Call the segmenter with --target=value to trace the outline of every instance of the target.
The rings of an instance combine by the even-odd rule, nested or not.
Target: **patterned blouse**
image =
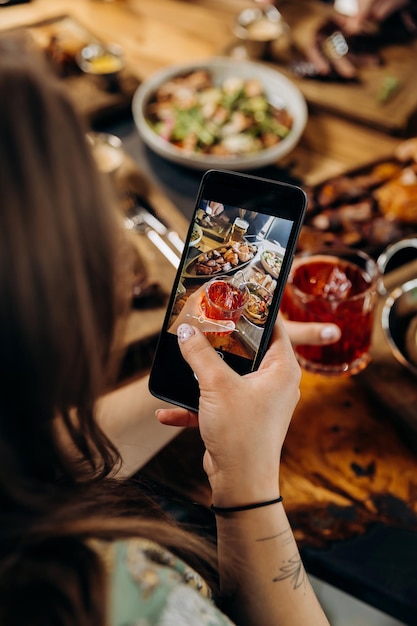
[[[214,605],[209,587],[199,574],[170,552],[153,542],[145,539],[136,538],[108,543],[95,541],[94,546],[104,560],[108,572],[109,590],[109,626],[233,626],[232,622]]]

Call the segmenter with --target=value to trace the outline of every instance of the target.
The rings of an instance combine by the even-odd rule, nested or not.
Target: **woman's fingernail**
[[[188,324],[182,324],[178,327],[177,331],[177,335],[180,342],[182,343],[186,342],[189,338],[195,334],[195,330],[193,326]]]
[[[321,330],[320,335],[323,340],[330,340],[334,339],[334,340],[338,339],[339,335],[338,329],[336,327],[332,326],[326,326]]]

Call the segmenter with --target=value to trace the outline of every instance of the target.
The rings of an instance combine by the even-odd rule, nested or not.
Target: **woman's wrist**
[[[275,499],[280,496],[279,483],[278,476],[274,481],[270,481],[267,485],[263,480],[254,481],[249,484],[246,482],[241,485],[233,485],[229,483],[226,485],[211,484],[212,490],[212,502],[215,507],[233,507],[245,505],[249,503],[263,502]]]
[[[224,515],[236,513],[253,510],[270,506],[281,503],[283,500],[283,496],[276,496],[278,497],[269,500],[263,501],[259,501],[248,503],[243,505],[231,506],[215,506],[213,503],[211,506],[211,510],[216,514],[220,515]]]

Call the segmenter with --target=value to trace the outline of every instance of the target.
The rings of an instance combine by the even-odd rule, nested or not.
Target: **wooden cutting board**
[[[310,106],[316,107],[397,136],[411,136],[417,132],[417,82],[415,78],[415,60],[417,56],[417,38],[408,43],[390,44],[380,49],[384,62],[383,66],[359,69],[360,81],[356,83],[333,82],[314,79],[296,78],[287,68],[287,58],[282,63],[277,52],[273,65],[289,77],[301,90]],[[331,14],[331,5],[305,0],[294,2],[283,0],[278,6],[286,22],[290,25],[292,41],[298,49],[305,49],[314,38],[315,31]],[[400,80],[400,86],[391,98],[384,104],[378,102],[377,96],[386,76],[392,76]]]
[[[382,328],[381,315],[386,298],[381,296],[378,308],[372,343],[372,361],[368,368],[356,377],[358,381],[367,388],[378,404],[389,410],[393,423],[397,430],[403,434],[405,439],[416,452],[417,450],[417,378],[395,359],[392,353]],[[389,294],[396,287],[417,276],[417,260],[389,273],[384,280]]]

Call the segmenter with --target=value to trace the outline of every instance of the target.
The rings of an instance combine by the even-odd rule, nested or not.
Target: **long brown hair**
[[[69,624],[102,626],[106,623],[103,572],[99,557],[85,543],[87,537],[113,538],[138,534],[152,538],[186,556],[195,567],[202,561],[214,566],[213,550],[173,525],[140,489],[119,483],[108,477],[120,461],[118,454],[94,420],[94,403],[109,383],[109,363],[117,321],[127,306],[121,271],[122,232],[107,184],[98,172],[84,135],[86,130],[67,94],[28,42],[20,37],[0,37],[0,483],[0,622],[9,624]],[[69,460],[60,447],[53,424],[59,418],[74,450],[74,459]],[[81,480],[75,459],[80,461],[84,473]]]

